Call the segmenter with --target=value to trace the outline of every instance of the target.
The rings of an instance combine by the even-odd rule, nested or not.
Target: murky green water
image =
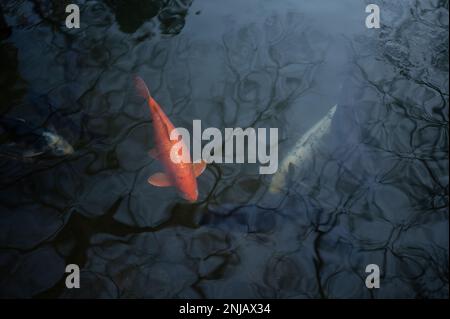
[[[186,0],[144,1],[10,1],[1,1],[0,46],[0,110],[3,119],[21,118],[27,121],[30,133],[39,128],[55,131],[73,146],[74,154],[54,157],[47,153],[27,157],[38,142],[11,143],[9,131],[3,130],[0,142],[0,297],[224,298],[448,298],[448,1],[379,1],[382,27],[378,30],[365,28],[365,1]],[[161,165],[146,154],[154,143],[148,110],[135,93],[132,80],[134,74],[141,75],[174,124],[191,129],[193,119],[201,119],[203,127],[279,127],[279,152],[280,164],[299,139],[337,103],[337,109],[326,135],[309,149],[308,156],[291,167],[286,177],[286,187],[277,194],[267,192],[273,176],[258,174],[258,164],[213,164],[198,178],[200,201],[191,205],[170,188],[155,188],[147,183],[148,176],[161,169]],[[70,2],[81,4],[81,29],[68,29],[64,27],[65,5]],[[81,267],[81,289],[66,289],[64,269],[71,262]],[[369,290],[365,285],[367,264],[378,264],[381,271],[381,288]]]

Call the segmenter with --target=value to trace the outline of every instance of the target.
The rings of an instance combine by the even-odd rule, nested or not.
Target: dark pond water
[[[334,1],[268,0],[185,0],[25,1],[1,0],[0,31],[0,109],[2,121],[0,159],[0,297],[210,298],[448,298],[448,70],[448,1],[376,1],[381,10],[381,29],[366,29],[366,2],[357,0]],[[147,177],[160,169],[160,164],[146,154],[154,143],[149,111],[135,93],[132,78],[136,73],[143,77],[175,126],[191,127],[193,119],[201,119],[203,127],[279,127],[279,167],[290,153],[295,160],[297,141],[336,105],[335,114],[312,144],[303,144],[302,154],[282,176],[286,186],[273,194],[268,191],[273,175],[258,175],[258,164],[210,164],[199,179],[199,202],[187,203],[171,188],[157,188],[147,184]],[[45,144],[42,131],[56,133],[74,148],[63,157]],[[69,29],[64,26],[66,3],[81,4],[81,29]],[[74,263],[81,267],[81,289],[65,288],[65,265]],[[367,264],[377,264],[381,271],[381,288],[369,290],[365,285]]]

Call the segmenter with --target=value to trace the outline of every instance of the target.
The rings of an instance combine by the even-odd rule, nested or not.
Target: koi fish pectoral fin
[[[199,162],[201,163],[193,163],[193,168],[194,176],[197,177],[201,175],[205,169],[206,167],[206,162],[204,161]]]
[[[167,174],[163,173],[155,173],[148,178],[148,183],[154,186],[161,187],[166,187],[173,186],[173,184],[170,178]]]

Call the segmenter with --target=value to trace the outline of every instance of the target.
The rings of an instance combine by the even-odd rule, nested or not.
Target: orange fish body
[[[140,95],[145,98],[149,106],[152,119],[156,148],[150,151],[150,155],[162,162],[165,172],[156,173],[148,178],[148,182],[155,186],[162,187],[175,186],[186,200],[192,201],[196,201],[198,197],[198,191],[196,178],[204,171],[206,165],[203,161],[199,163],[192,163],[190,159],[190,154],[183,154],[186,160],[179,163],[172,161],[171,156],[171,151],[175,144],[180,142],[176,140],[170,140],[170,134],[175,128],[169,119],[165,114],[159,105],[151,96],[145,82],[139,77],[135,77],[136,87]]]

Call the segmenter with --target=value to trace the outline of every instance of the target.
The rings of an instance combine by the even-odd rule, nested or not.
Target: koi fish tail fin
[[[149,99],[150,97],[149,89],[142,78],[138,76],[136,76],[134,80],[135,80],[135,83],[136,89],[139,95],[146,99]]]

